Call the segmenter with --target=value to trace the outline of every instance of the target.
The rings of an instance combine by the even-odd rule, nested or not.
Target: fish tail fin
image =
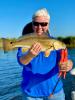
[[[2,41],[4,53],[8,52],[8,51],[12,50],[13,46],[12,45],[12,41],[9,40],[5,38],[2,38]]]

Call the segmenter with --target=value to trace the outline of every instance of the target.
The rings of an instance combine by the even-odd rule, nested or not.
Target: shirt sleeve
[[[29,51],[25,52],[22,52],[22,48],[20,48],[22,47],[18,48],[17,56],[17,60],[18,62],[21,66],[25,66],[25,64],[22,64],[20,61],[20,57],[22,57],[22,56],[27,54],[28,52]]]

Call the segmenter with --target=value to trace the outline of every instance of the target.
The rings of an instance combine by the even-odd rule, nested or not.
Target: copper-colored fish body
[[[55,49],[55,50],[64,49],[66,48],[66,46],[63,42],[59,41],[56,39],[49,38],[48,36],[39,36],[33,35],[29,34],[31,35],[26,35],[19,38],[15,41],[13,42],[14,41],[10,41],[4,38],[2,38],[3,42],[3,48],[5,52],[8,51],[12,50],[16,48],[21,47],[25,48],[25,51],[27,51],[34,43],[39,42],[43,47],[41,51],[44,51],[47,57],[48,55],[49,57],[50,52]]]

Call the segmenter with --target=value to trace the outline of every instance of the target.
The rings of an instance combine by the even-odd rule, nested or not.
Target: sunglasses
[[[48,25],[48,23],[46,22],[33,22],[34,27],[35,26],[39,26],[39,25],[43,26],[43,27]]]

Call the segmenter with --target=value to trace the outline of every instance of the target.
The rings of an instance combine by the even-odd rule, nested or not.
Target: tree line
[[[58,37],[57,39],[63,42],[67,45],[67,48],[75,48],[75,36],[69,36],[64,38],[62,37]]]

